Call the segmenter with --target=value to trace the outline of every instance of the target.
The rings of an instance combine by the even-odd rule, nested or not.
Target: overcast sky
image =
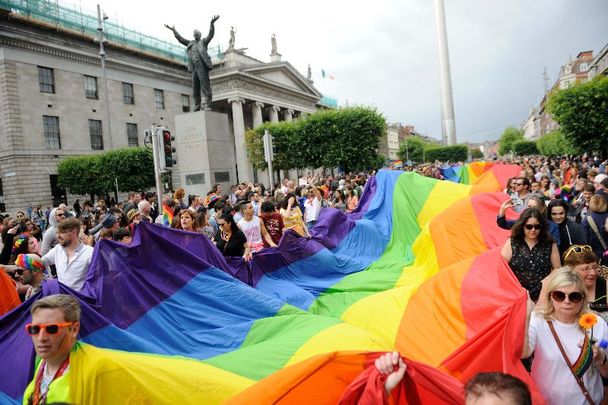
[[[163,23],[174,24],[183,36],[190,38],[195,27],[206,34],[212,14],[220,14],[212,44],[227,48],[230,26],[236,27],[236,48],[246,47],[249,55],[269,62],[271,33],[276,33],[279,53],[305,76],[308,63],[312,66],[314,84],[322,93],[337,99],[340,104],[374,105],[391,122],[414,125],[419,132],[441,139],[441,122],[438,57],[433,0],[317,1],[300,2],[269,0],[259,1],[241,0],[206,2],[190,0],[172,1],[149,0],[145,1],[98,0],[109,18],[131,28],[174,42],[172,34],[163,27]],[[590,50],[597,52],[608,43],[608,0],[445,0],[445,5],[458,141],[480,141],[498,138],[507,125],[520,125],[544,93],[542,73],[545,66],[553,84],[562,65],[581,51]],[[97,0],[81,0],[82,9],[95,10]],[[321,69],[336,79],[322,79]]]

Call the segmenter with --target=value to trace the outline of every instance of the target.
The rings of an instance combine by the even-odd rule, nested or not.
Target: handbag
[[[601,244],[604,251],[608,250],[608,247],[606,243],[602,237],[593,218],[589,215],[588,217],[587,215],[587,220],[591,228],[594,232]]]
[[[594,405],[596,404],[590,395],[583,382],[581,377],[578,376],[572,368],[570,361],[567,356],[559,338],[551,321],[547,320],[548,324],[552,334],[569,369],[577,382],[589,404]]]
[[[587,218],[588,223],[598,239],[604,251],[604,256],[599,258],[600,264],[604,264],[604,257],[606,257],[606,253],[608,252],[608,246],[602,237],[596,224],[591,215],[588,215]]]

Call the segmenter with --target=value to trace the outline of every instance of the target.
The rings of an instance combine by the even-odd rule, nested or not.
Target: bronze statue
[[[171,30],[178,41],[187,47],[188,61],[188,70],[192,75],[193,99],[193,106],[190,111],[211,110],[212,95],[209,77],[209,72],[213,67],[211,59],[208,54],[207,49],[209,43],[214,35],[214,23],[219,19],[219,15],[216,15],[211,19],[209,32],[206,38],[202,39],[200,30],[194,30],[194,40],[190,41],[182,37],[176,30],[174,26],[165,25],[165,27]],[[201,90],[204,97],[204,104],[201,106]]]

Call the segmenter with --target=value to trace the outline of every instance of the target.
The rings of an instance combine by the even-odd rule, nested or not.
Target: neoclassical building
[[[57,164],[65,157],[93,154],[117,148],[143,146],[144,131],[154,124],[174,128],[175,116],[189,111],[191,100],[191,80],[185,64],[185,47],[162,41],[107,23],[106,66],[106,82],[102,71],[98,45],[95,41],[97,20],[89,15],[81,15],[54,2],[36,1],[0,0],[0,212],[12,212],[30,205],[50,206],[66,199],[70,204],[76,196],[70,196],[57,185]],[[256,181],[257,174],[246,160],[244,132],[266,121],[293,120],[322,108],[322,96],[310,81],[275,51],[267,63],[248,56],[244,51],[231,48],[224,53],[212,40],[214,68],[211,72],[214,111],[228,113],[230,129],[234,137],[235,150],[239,164],[229,182]],[[172,175],[174,189],[179,186],[179,154]]]

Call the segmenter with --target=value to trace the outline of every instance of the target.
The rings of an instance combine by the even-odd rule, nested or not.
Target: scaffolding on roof
[[[56,0],[0,0],[0,7],[8,10],[19,15],[92,37],[97,37],[98,21],[96,15],[84,13],[82,8],[76,5],[72,8],[61,4]],[[111,21],[105,21],[105,36],[109,42],[143,51],[148,53],[186,63],[187,59],[185,48],[181,45],[174,44],[127,28]],[[221,46],[209,47],[209,55],[215,60],[223,58]]]

